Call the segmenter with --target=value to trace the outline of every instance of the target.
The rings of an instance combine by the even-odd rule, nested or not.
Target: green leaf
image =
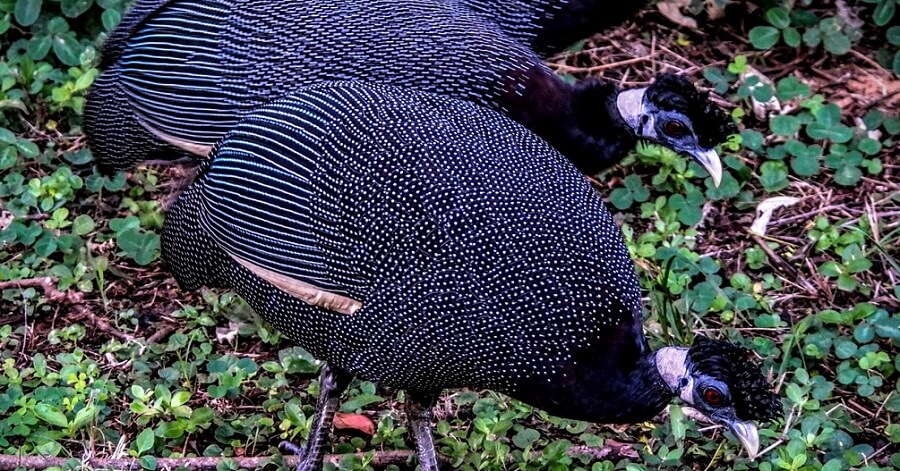
[[[814,122],[809,124],[806,129],[807,133],[811,138],[819,140],[828,140],[837,143],[845,143],[851,140],[853,136],[853,132],[851,128],[842,124],[838,124],[833,126],[829,126],[818,122]]]
[[[71,18],[77,18],[87,11],[93,5],[93,0],[60,0],[61,9],[64,15]]]
[[[806,45],[812,48],[816,47],[821,43],[822,39],[821,30],[817,27],[811,27],[806,30],[803,35],[803,40]]]
[[[885,26],[893,19],[896,7],[896,2],[893,0],[887,0],[885,1],[880,1],[876,6],[873,16],[874,21],[877,26]]]
[[[114,9],[106,9],[101,16],[102,23],[107,32],[111,32],[118,25],[121,20],[121,13]]]
[[[805,154],[791,160],[791,168],[796,175],[806,177],[818,174],[821,166],[818,157],[813,155]]]
[[[858,145],[858,149],[863,153],[867,155],[875,155],[881,150],[882,146],[881,142],[875,139],[870,138],[866,137],[861,140]]]
[[[529,428],[525,428],[517,433],[512,440],[513,442],[518,448],[525,449],[536,441],[540,438],[540,433],[536,430]]]
[[[164,422],[159,425],[158,430],[159,434],[162,438],[175,439],[184,436],[185,432],[184,421],[178,420],[179,421],[168,422]]]
[[[837,262],[833,261],[828,261],[819,266],[818,270],[821,275],[828,277],[836,277],[845,272],[842,265]]]
[[[90,405],[79,410],[76,416],[71,425],[72,430],[77,430],[91,423],[98,414],[99,410],[96,406]]]
[[[179,407],[185,404],[189,401],[191,394],[187,391],[179,391],[172,395],[171,404],[172,407]]]
[[[751,29],[749,33],[749,38],[753,46],[758,49],[770,49],[777,43],[780,36],[780,32],[777,28],[769,26],[758,26]]]
[[[791,47],[796,48],[800,46],[802,42],[802,37],[800,33],[795,27],[789,27],[782,30],[782,36],[784,40],[785,44]]]
[[[895,342],[900,342],[900,318],[894,317],[884,319],[875,323],[875,332],[880,337],[889,339]]]
[[[65,415],[60,409],[52,405],[44,403],[38,403],[34,408],[35,416],[44,421],[52,425],[63,428],[68,427],[68,421]]]
[[[615,188],[610,194],[609,198],[611,204],[620,210],[624,210],[629,208],[632,204],[634,200],[631,191],[625,188]]]
[[[740,132],[742,145],[747,148],[754,151],[758,152],[762,150],[764,139],[763,135],[759,132],[754,130],[746,129]]]
[[[48,35],[44,34],[40,34],[34,36],[27,44],[26,50],[28,57],[36,61],[43,60],[49,52],[52,46],[52,38]]]
[[[42,257],[48,257],[56,251],[58,247],[57,239],[51,232],[47,231],[37,240],[34,246],[35,253]]]
[[[13,145],[17,142],[17,137],[13,132],[6,128],[0,127],[0,144]]]
[[[842,274],[838,276],[837,283],[838,289],[849,292],[855,291],[858,285],[858,283],[855,278],[854,278],[848,274]]]
[[[862,172],[858,167],[851,165],[844,165],[835,172],[834,178],[835,182],[843,186],[851,186],[856,185],[862,176]]]
[[[820,107],[813,113],[817,122],[827,127],[831,127],[840,124],[842,115],[841,108],[836,104],[830,103]]]
[[[155,437],[154,433],[152,429],[147,428],[140,433],[135,440],[135,449],[139,455],[141,455],[148,451],[152,450],[154,446],[155,441]]]
[[[205,407],[201,407],[193,410],[190,417],[190,421],[193,425],[198,426],[205,426],[211,424],[215,416],[215,412],[211,408]],[[285,406],[285,410],[287,411],[289,407]]]
[[[892,26],[887,30],[886,35],[888,42],[892,45],[896,46],[900,46],[900,26]]]
[[[0,149],[0,170],[7,169],[13,167],[17,163],[18,159],[18,154],[14,146],[7,146]]]
[[[855,355],[858,350],[857,344],[850,340],[842,337],[842,338],[836,340],[834,344],[835,348],[835,355],[840,359],[847,359],[851,358]]]
[[[790,24],[790,19],[787,11],[780,7],[776,7],[768,10],[765,15],[768,22],[775,27],[781,29],[788,27]]]
[[[21,154],[27,158],[33,159],[33,158],[37,157],[40,153],[39,147],[34,143],[26,139],[17,139],[15,146]]]
[[[826,50],[835,55],[843,55],[850,51],[851,47],[851,41],[845,34],[841,33],[836,33],[823,36],[823,43]]]
[[[53,39],[53,48],[54,52],[61,62],[67,65],[72,66],[80,65],[80,61],[79,57],[83,49],[81,45],[72,33],[67,33],[59,35],[55,35]]]
[[[863,322],[855,327],[853,334],[854,338],[860,345],[868,343],[874,340],[875,336],[875,330],[873,326],[867,322]]]
[[[74,152],[68,151],[63,153],[63,158],[67,161],[73,165],[84,165],[92,161],[92,156],[90,152],[87,148],[83,148]]]
[[[152,471],[156,470],[158,466],[158,462],[155,456],[144,456],[140,457],[138,461],[142,468],[147,470]]]
[[[30,26],[37,20],[40,14],[42,6],[42,0],[16,0],[14,11],[16,22],[22,26]]]
[[[767,191],[771,192],[775,192],[785,188],[788,186],[788,173],[786,165],[782,162],[778,161],[767,161],[761,165],[761,174],[759,178],[760,181]]]
[[[772,132],[780,136],[789,137],[794,135],[799,131],[801,124],[800,120],[797,117],[789,115],[780,115],[772,118],[769,124]]]
[[[341,409],[342,412],[353,412],[368,405],[381,402],[385,399],[377,395],[371,394],[360,394],[347,401],[342,404]]]

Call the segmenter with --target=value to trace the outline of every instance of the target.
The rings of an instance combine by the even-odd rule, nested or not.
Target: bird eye
[[[686,126],[680,122],[676,120],[668,120],[664,125],[664,131],[672,137],[676,138],[680,138],[685,137],[688,133]]]
[[[704,398],[709,405],[717,406],[722,404],[724,399],[722,394],[717,390],[713,388],[707,388],[704,392]]]

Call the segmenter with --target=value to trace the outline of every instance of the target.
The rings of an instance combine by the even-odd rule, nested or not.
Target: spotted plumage
[[[706,133],[707,127],[691,129],[691,119],[728,120],[715,108],[699,117],[677,115],[687,128],[687,136],[679,141],[666,140],[665,129],[638,129],[635,124],[646,113],[656,112],[652,105],[625,109],[615,100],[620,92],[613,84],[591,79],[573,86],[552,74],[532,48],[547,50],[555,42],[620,21],[643,2],[621,2],[612,8],[599,1],[523,0],[492,2],[477,0],[308,0],[138,0],[103,46],[102,73],[87,95],[83,126],[96,161],[102,169],[120,169],[148,159],[171,159],[189,155],[201,157],[250,110],[303,86],[330,80],[367,80],[442,94],[498,110],[532,130],[571,160],[583,172],[592,174],[621,160],[640,138],[652,140],[697,157],[715,175],[719,159],[711,148],[725,136]],[[709,103],[688,81],[671,94],[693,108]],[[673,101],[664,88],[652,97]]]
[[[169,211],[163,234],[163,258],[184,289],[205,285],[233,288],[267,321],[327,364],[321,384],[328,384],[321,394],[315,429],[301,469],[315,469],[321,461],[323,431],[350,376],[408,390],[418,412],[412,423],[425,469],[434,469],[427,406],[443,388],[487,388],[502,392],[563,417],[601,422],[631,422],[650,419],[676,395],[693,404],[692,377],[733,397],[743,394],[728,368],[720,362],[709,371],[681,347],[650,351],[642,332],[640,293],[633,266],[618,230],[599,197],[571,164],[539,137],[495,111],[440,95],[359,82],[313,85],[253,112],[228,133],[201,168],[198,178]],[[734,424],[754,454],[756,431],[729,406],[708,408],[721,423]],[[291,282],[361,304],[349,314],[323,307],[322,296],[300,297]],[[764,383],[756,369],[753,387]],[[706,348],[703,356],[716,355],[716,348]]]
[[[634,269],[615,226],[600,199],[575,170],[544,142],[497,114],[460,101],[376,86],[346,85],[342,87],[313,87],[298,97],[281,100],[249,116],[226,137],[198,181],[171,210],[163,241],[166,261],[185,286],[192,289],[213,275],[245,296],[262,315],[318,357],[349,371],[390,386],[427,390],[465,386],[488,388],[512,394],[554,380],[560,367],[609,331],[605,328],[627,325],[632,356],[646,348],[640,329],[640,304]],[[266,287],[229,256],[234,256],[335,293],[361,301],[364,307],[352,316],[325,314],[295,298]],[[209,272],[197,274],[198,266],[209,266]],[[197,227],[184,226],[191,219]]]

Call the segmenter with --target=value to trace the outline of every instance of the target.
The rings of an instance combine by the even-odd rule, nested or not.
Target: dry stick
[[[563,64],[550,64],[558,72],[595,72],[646,61],[652,59],[655,54],[648,54],[648,55],[616,62],[589,67],[576,67]]]
[[[0,291],[7,289],[15,289],[38,288],[42,289],[46,297],[51,301],[56,302],[67,299],[67,293],[60,291],[56,288],[57,279],[53,277],[39,277],[35,278],[5,281],[0,282]]]
[[[807,212],[773,221],[769,225],[776,226],[791,222],[807,218],[811,216],[816,216],[828,211],[842,209],[846,210],[847,208],[845,204],[837,204],[823,207]]]
[[[107,320],[96,315],[90,310],[80,305],[74,307],[74,310],[85,317],[98,329],[124,342],[130,342],[134,340],[134,337],[121,331],[110,324]]]
[[[254,469],[264,467],[276,460],[272,455],[262,457],[240,457],[236,458],[218,457],[168,458],[157,458],[157,469],[165,469],[186,468],[192,470],[215,470],[219,464],[228,461],[240,468]],[[399,451],[378,451],[366,453],[327,455],[325,461],[337,466],[345,459],[351,457],[366,461],[373,467],[382,468],[391,465],[400,465],[407,462],[414,452],[401,450]],[[588,456],[595,460],[626,458],[637,458],[637,452],[628,444],[607,440],[610,445],[600,448],[584,446],[573,446],[566,452],[570,456]],[[19,468],[45,469],[51,467],[62,467],[72,458],[34,456],[0,455],[0,471],[12,471]],[[93,469],[139,470],[143,469],[136,458],[89,458],[83,463]],[[285,466],[292,468],[298,464],[299,457],[292,455],[282,456]],[[541,452],[533,452],[530,457],[540,456]]]

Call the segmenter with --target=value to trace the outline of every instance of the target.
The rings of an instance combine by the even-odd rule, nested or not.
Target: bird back
[[[268,0],[170,0],[138,3],[112,35],[104,49],[104,62],[108,67],[86,101],[85,120],[91,147],[101,167],[122,168],[147,158],[145,147],[122,148],[117,130],[100,117],[127,111],[133,116],[116,118],[116,122],[139,123],[153,139],[200,156],[247,112],[271,100],[310,84],[333,80],[365,80],[441,93],[499,109],[499,96],[518,92],[525,71],[536,67],[547,72],[532,51],[460,2],[417,0],[272,1]],[[117,100],[98,99],[116,95]],[[106,91],[112,86],[122,92]]]

